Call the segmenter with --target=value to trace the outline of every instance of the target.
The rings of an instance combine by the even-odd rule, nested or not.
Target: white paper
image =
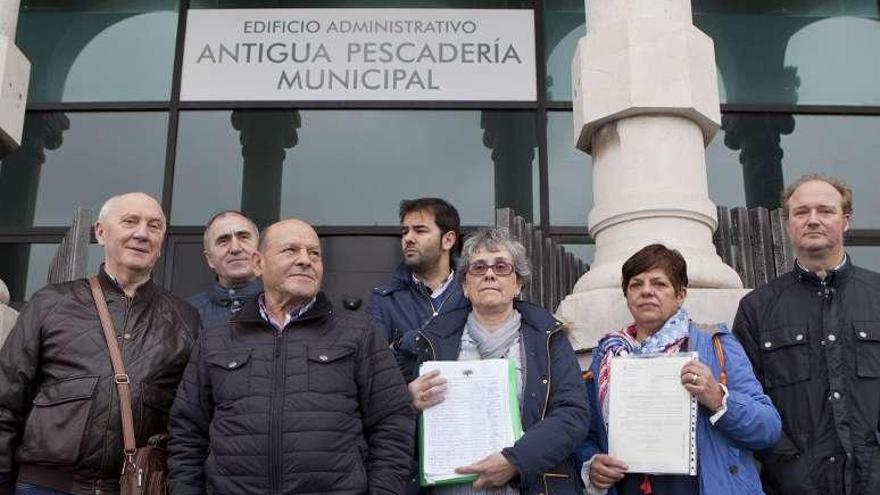
[[[421,367],[421,374],[440,369],[440,375],[447,379],[445,401],[423,411],[423,435],[424,449],[423,470],[426,480],[434,482],[462,477],[454,472],[455,468],[467,466],[514,444],[515,439],[513,423],[512,413],[510,395],[515,384],[510,382],[509,360],[501,359],[474,361],[427,361]]]
[[[629,466],[629,473],[696,474],[695,430],[696,410],[696,400],[681,384],[680,372],[683,365],[697,357],[695,353],[642,357],[619,356],[611,359],[609,399],[609,455],[618,458]]]

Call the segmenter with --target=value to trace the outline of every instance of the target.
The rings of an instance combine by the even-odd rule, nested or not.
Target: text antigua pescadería
[[[241,41],[203,44],[195,64],[275,64],[283,67],[275,82],[275,90],[441,90],[441,83],[436,76],[434,68],[443,64],[522,64],[523,60],[514,44],[497,38],[490,41],[348,41],[340,51],[340,45],[313,39],[306,41]],[[245,20],[242,24],[243,34],[299,34],[312,35],[316,38],[322,34],[473,34],[478,30],[475,21],[419,21],[415,20],[361,21],[335,20],[324,26],[317,20]],[[340,67],[339,62],[344,62],[348,67]]]

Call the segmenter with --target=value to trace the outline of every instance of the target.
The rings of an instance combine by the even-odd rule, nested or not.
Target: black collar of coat
[[[801,264],[796,262],[793,271],[798,280],[804,282],[816,285],[825,285],[833,287],[838,287],[844,283],[848,279],[852,272],[852,264],[850,255],[847,253],[843,262],[838,268],[827,271],[824,279],[818,276],[817,274],[806,269]]]
[[[97,277],[104,292],[107,299],[121,299],[128,298],[126,294],[114,279],[106,272],[104,264],[102,262]],[[132,301],[145,301],[150,299],[158,292],[158,288],[151,278],[136,288]]]
[[[248,324],[265,324],[267,323],[260,313],[259,304],[259,299],[263,296],[264,292],[260,291],[256,297],[250,298],[246,301],[239,312],[232,316],[231,321],[234,322]],[[330,316],[333,310],[332,305],[330,301],[323,292],[319,292],[316,296],[315,302],[309,310],[294,321],[299,322],[318,319]]]

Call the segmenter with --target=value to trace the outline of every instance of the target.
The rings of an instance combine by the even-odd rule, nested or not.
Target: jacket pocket
[[[317,392],[349,392],[356,393],[356,388],[354,384],[354,348],[346,347],[308,347],[308,372],[309,390]]]
[[[219,404],[226,401],[231,401],[244,397],[250,393],[250,380],[253,366],[250,348],[236,353],[227,352],[214,354],[206,358],[209,376],[213,390],[214,400]]]
[[[762,354],[762,362],[764,369],[764,381],[767,388],[782,386],[806,380],[810,377],[810,358],[807,327],[803,326],[787,326],[760,333],[761,340],[759,343]]]
[[[875,378],[880,377],[880,322],[876,321],[857,321],[852,323],[855,334],[856,362],[857,373],[858,377]]]
[[[84,435],[87,428],[92,407],[92,398],[99,380],[99,376],[82,376],[43,384],[33,401],[33,406],[27,418],[20,452],[21,461],[52,465],[72,465],[78,460]]]

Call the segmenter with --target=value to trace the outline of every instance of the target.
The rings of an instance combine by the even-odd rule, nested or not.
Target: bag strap
[[[712,339],[714,348],[719,366],[720,371],[719,376],[719,382],[726,386],[727,382],[727,376],[725,364],[725,360],[724,353],[720,338],[721,334],[715,334]]]
[[[119,401],[119,407],[122,424],[123,441],[124,451],[127,461],[133,463],[136,446],[134,431],[131,397],[131,386],[129,377],[125,372],[121,350],[118,345],[110,314],[104,295],[97,277],[89,277],[89,284],[102,326],[103,332],[110,355]]]

